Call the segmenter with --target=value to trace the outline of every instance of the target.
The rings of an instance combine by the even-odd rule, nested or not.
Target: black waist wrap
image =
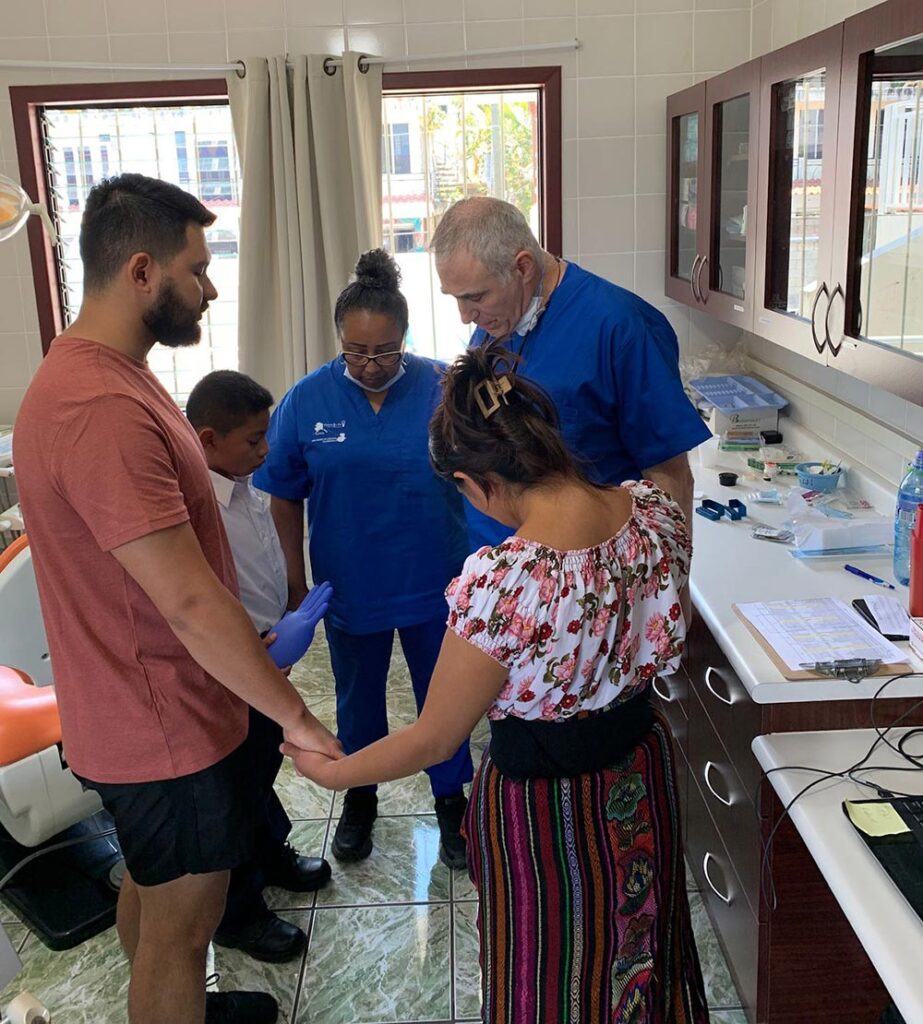
[[[490,755],[497,769],[505,775],[518,779],[570,777],[601,770],[611,765],[633,749],[649,731],[655,719],[649,700],[649,688],[640,693],[603,711],[581,713],[563,721],[527,720],[513,716],[491,721]]]

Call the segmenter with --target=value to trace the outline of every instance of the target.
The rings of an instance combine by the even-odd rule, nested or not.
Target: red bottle
[[[912,617],[923,617],[923,505],[917,511],[915,526],[911,539],[910,560],[910,581],[909,610]]]

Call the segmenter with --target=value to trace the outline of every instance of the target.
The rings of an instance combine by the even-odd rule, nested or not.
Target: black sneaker
[[[243,991],[232,991],[228,992],[206,992],[206,1001],[205,1024],[276,1024],[278,1017],[278,1005],[275,999],[267,993]]]
[[[452,870],[461,870],[467,867],[466,842],[460,831],[468,803],[467,798],[463,792],[452,796],[435,798],[435,809],[440,832],[440,843],[439,856],[441,861]]]
[[[235,928],[218,928],[213,937],[214,944],[222,947],[238,949],[257,960],[269,963],[283,963],[298,958],[304,950],[307,942],[305,933],[296,925],[280,917],[267,908],[264,912],[242,926]]]
[[[357,861],[367,858],[372,850],[372,829],[377,816],[377,796],[375,792],[362,789],[346,791],[343,808],[330,849],[334,857],[341,861]]]

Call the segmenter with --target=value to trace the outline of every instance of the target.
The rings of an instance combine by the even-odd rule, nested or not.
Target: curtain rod
[[[239,60],[225,64],[200,65],[194,64],[159,64],[63,61],[17,60],[0,59],[0,68],[19,69],[60,69],[147,72],[190,72],[194,73],[235,71],[243,76],[245,69],[244,60]],[[554,50],[575,50],[580,48],[580,39],[573,38],[562,42],[538,44],[519,47],[507,47],[473,50],[461,53],[451,52],[409,56],[379,57],[363,55],[359,64],[394,64],[399,65],[442,60],[474,59],[498,55],[521,54]],[[342,57],[328,57],[325,65],[332,68],[342,66]]]

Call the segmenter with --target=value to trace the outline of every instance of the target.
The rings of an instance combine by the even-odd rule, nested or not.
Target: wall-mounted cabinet
[[[672,298],[712,313],[725,321],[743,327],[751,327],[755,245],[752,220],[757,194],[752,148],[757,137],[759,108],[757,97],[759,62],[755,61],[670,97],[668,101],[668,143],[666,293]]]
[[[864,13],[667,99],[668,192],[666,293],[671,297],[918,403],[923,403],[923,1],[890,0]]]

